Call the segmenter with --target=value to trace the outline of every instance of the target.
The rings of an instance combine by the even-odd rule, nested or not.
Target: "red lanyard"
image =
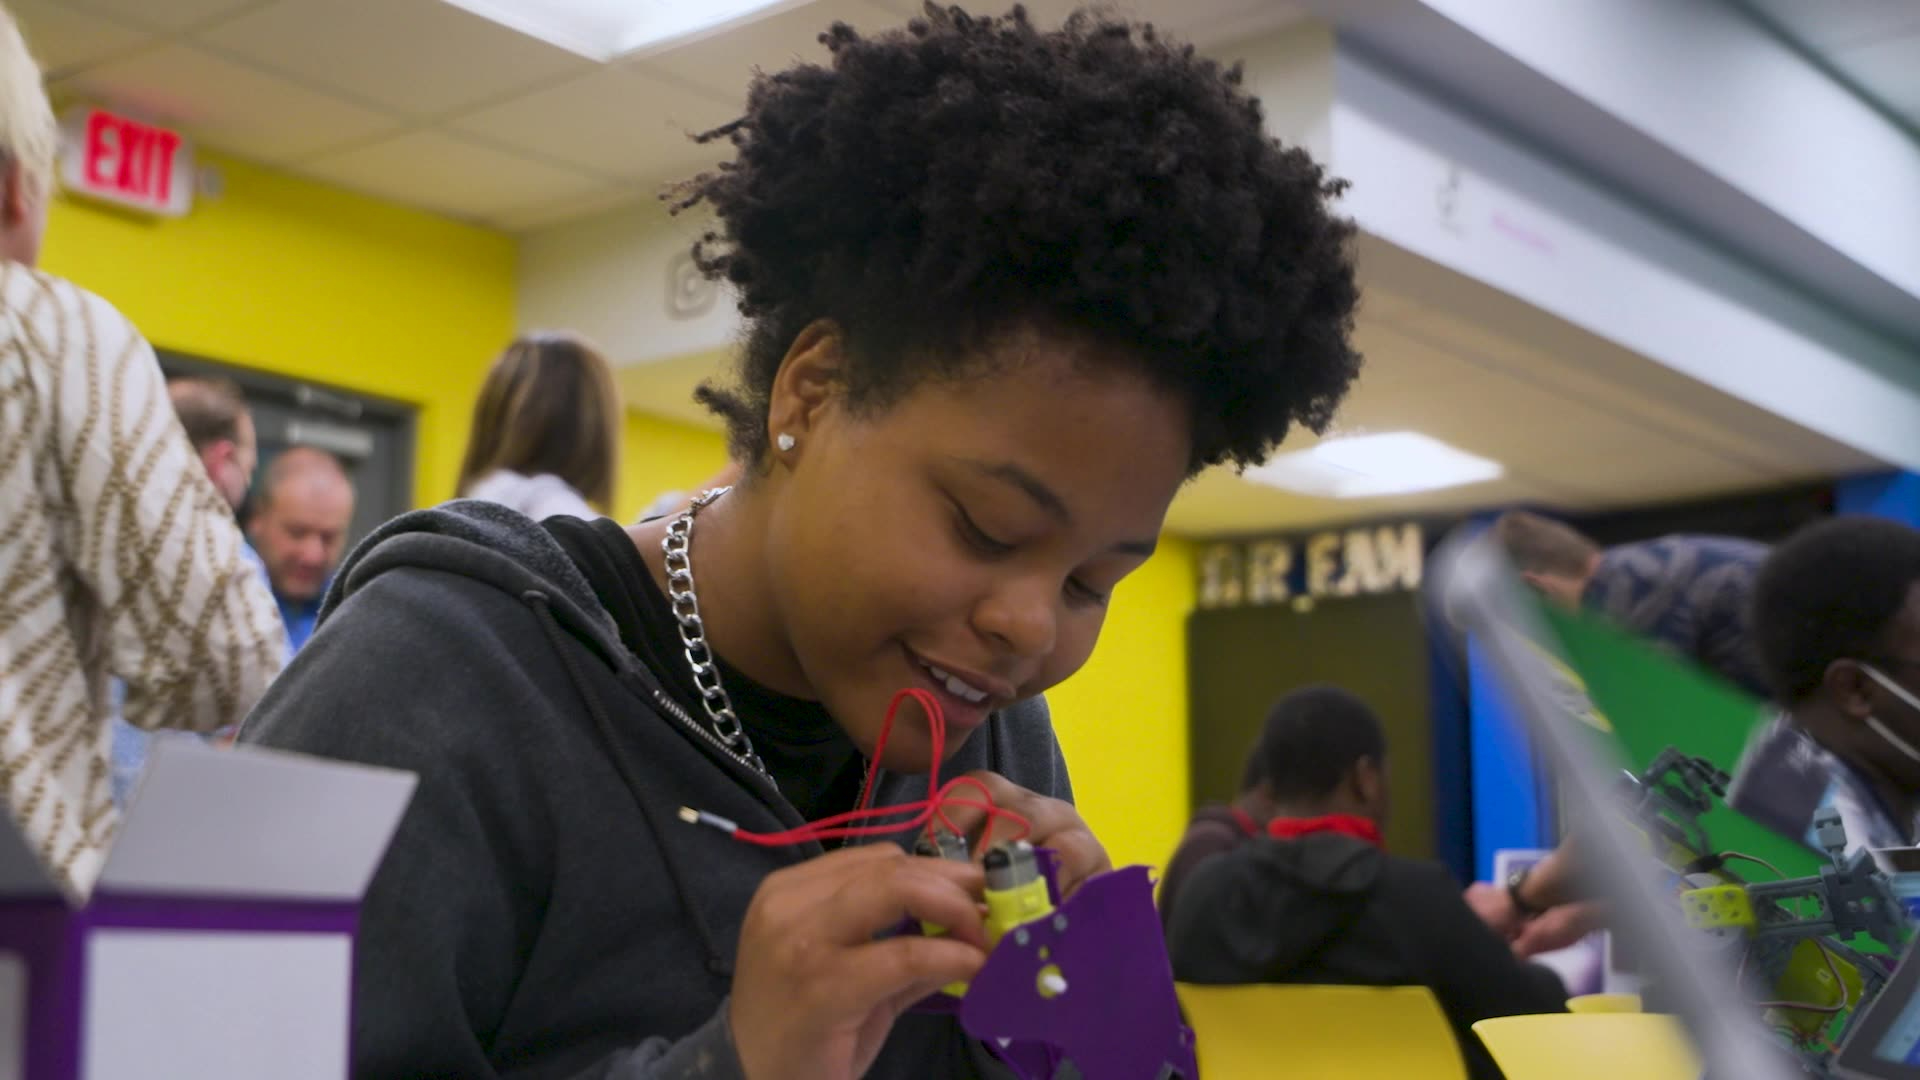
[[[1384,848],[1384,840],[1376,823],[1367,818],[1351,815],[1329,815],[1312,818],[1275,818],[1268,823],[1266,832],[1275,839],[1292,839],[1319,833],[1332,832],[1358,838],[1374,846]]]

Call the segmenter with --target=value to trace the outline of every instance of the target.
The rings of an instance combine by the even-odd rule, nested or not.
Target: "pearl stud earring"
[[[780,451],[784,452],[792,450],[796,444],[796,440],[792,435],[783,432],[778,435],[775,440],[775,444]]]

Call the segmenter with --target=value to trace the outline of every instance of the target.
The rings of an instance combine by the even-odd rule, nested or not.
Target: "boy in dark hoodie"
[[[1341,690],[1323,687],[1298,691],[1275,705],[1254,760],[1271,763],[1257,786],[1271,813],[1263,823],[1241,808],[1258,835],[1194,864],[1177,886],[1177,898],[1161,895],[1175,977],[1201,984],[1287,983],[1361,985],[1423,985],[1432,989],[1453,1025],[1475,1078],[1498,1078],[1500,1074],[1469,1028],[1489,1017],[1564,1011],[1566,989],[1550,970],[1518,959],[1506,941],[1477,916],[1443,866],[1388,855],[1380,833],[1388,812],[1385,738],[1378,718],[1364,702]]]

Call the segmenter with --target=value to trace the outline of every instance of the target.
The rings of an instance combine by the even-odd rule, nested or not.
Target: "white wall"
[[[521,239],[517,323],[524,330],[570,327],[596,340],[616,364],[629,364],[710,351],[733,343],[741,324],[731,291],[714,287],[703,311],[693,315],[675,311],[669,301],[671,275],[675,288],[695,284],[685,255],[707,226],[709,218],[696,212],[673,217],[652,201],[533,232]]]
[[[1750,19],[1736,0],[1295,0],[1337,27],[1340,45],[1388,65],[1422,89],[1657,212],[1846,314],[1920,349],[1920,177],[1920,148],[1894,124]]]
[[[1909,294],[1920,296],[1920,146],[1889,120],[1728,4],[1678,0],[1423,0],[1429,6],[1566,88],[1624,120]]]
[[[1366,61],[1343,52],[1336,64],[1337,93],[1333,119],[1334,171],[1356,180],[1345,205],[1367,233],[1483,282],[1691,377],[1890,464],[1920,469],[1920,364],[1911,354],[1649,216],[1632,205],[1533,155],[1414,91]]]

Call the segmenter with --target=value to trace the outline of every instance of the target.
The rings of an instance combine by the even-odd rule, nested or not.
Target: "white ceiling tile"
[[[66,6],[119,19],[131,24],[169,32],[184,30],[260,5],[264,0],[65,0]]]
[[[505,231],[520,232],[539,228],[615,209],[658,197],[655,192],[637,184],[623,184],[601,188],[556,200],[543,200],[488,215],[488,223]]]
[[[591,62],[438,0],[282,0],[200,33],[200,42],[370,104],[421,119],[496,99],[590,69]]]
[[[8,6],[15,16],[43,73],[49,77],[129,51],[153,39],[153,33],[76,9],[62,0],[13,0]]]
[[[421,130],[303,163],[296,170],[306,175],[384,197],[463,217],[485,218],[516,208],[555,202],[604,190],[603,181],[436,132]]]
[[[1236,0],[1219,10],[1206,12],[1193,18],[1180,20],[1178,24],[1165,18],[1154,18],[1155,24],[1174,30],[1179,36],[1204,49],[1249,39],[1257,35],[1267,34],[1310,18],[1310,13],[1295,5],[1274,0]]]
[[[903,25],[906,17],[860,0],[817,0],[731,30],[628,61],[641,69],[661,72],[731,101],[744,102],[747,87],[756,68],[770,72],[780,71],[800,61],[824,63],[830,56],[817,38],[835,22],[846,22],[865,34]]]
[[[393,118],[297,85],[189,46],[170,45],[82,71],[55,84],[61,95],[82,98],[124,109],[158,122],[180,127],[196,140],[260,161],[276,164],[392,130],[398,125]]]
[[[711,129],[737,118],[738,108],[719,99],[669,84],[631,68],[609,67],[561,85],[536,92],[456,118],[450,126],[490,141],[595,172],[612,179],[657,180],[695,171],[723,158],[730,146],[696,146],[688,133]]]

